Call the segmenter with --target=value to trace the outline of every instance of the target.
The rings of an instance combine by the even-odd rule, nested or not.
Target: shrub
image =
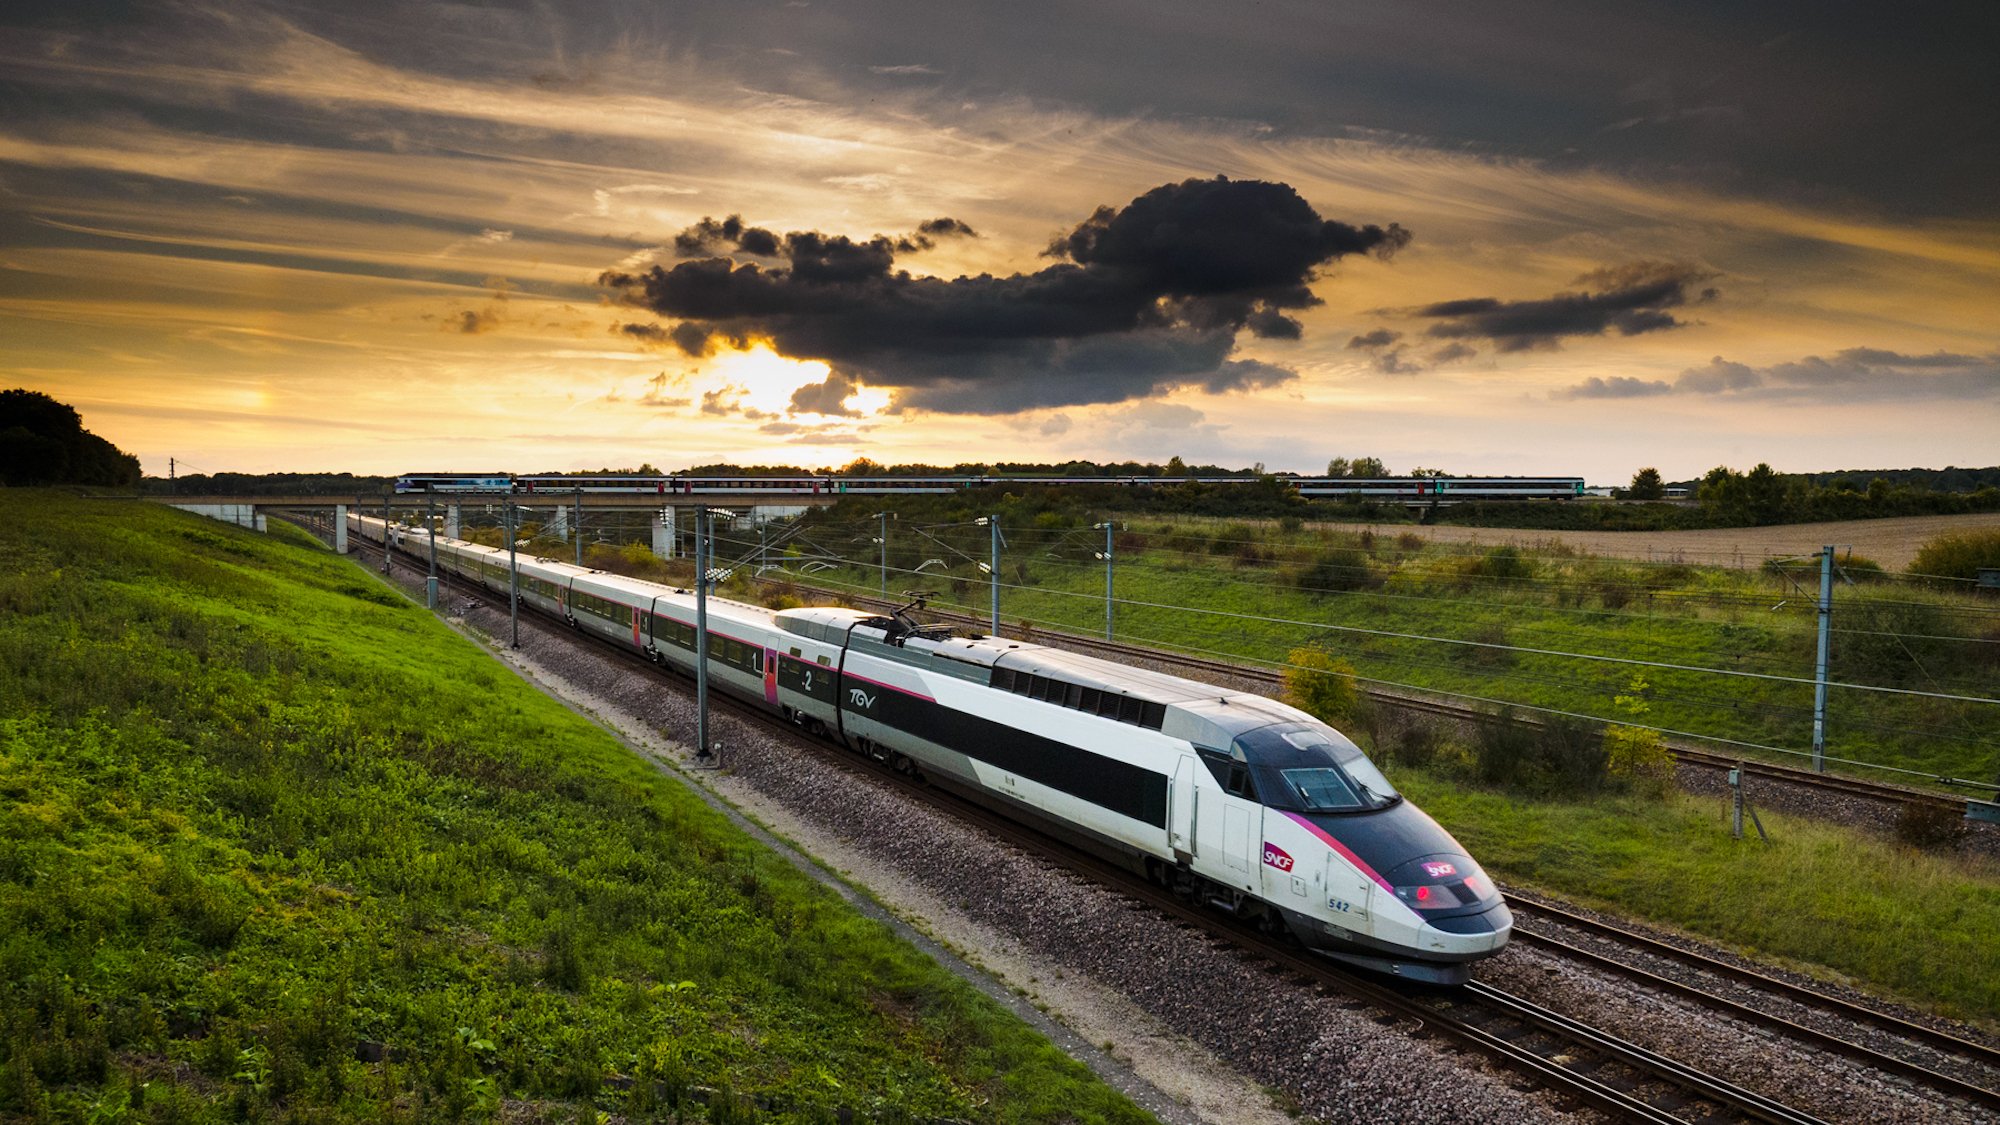
[[[1919,848],[1940,850],[1956,846],[1966,831],[1963,816],[1954,808],[1927,801],[1909,801],[1901,805],[1896,819],[1896,836],[1902,842]]]
[[[1503,646],[1509,645],[1509,636],[1504,626],[1498,622],[1487,622],[1476,628],[1468,639],[1476,644],[1452,646],[1453,659],[1468,666],[1483,668],[1496,668],[1508,666],[1514,661],[1513,653]]]
[[[1988,529],[1957,533],[1947,533],[1931,539],[1920,549],[1911,563],[1910,570],[1915,573],[1949,579],[1975,579],[1981,568],[2000,568],[2000,529]]]
[[[1542,776],[1539,780],[1566,794],[1593,792],[1603,787],[1607,771],[1608,757],[1606,745],[1597,724],[1564,716],[1551,715],[1542,724],[1537,742],[1537,770]]]
[[[1275,559],[1275,552],[1254,542],[1244,542],[1236,545],[1232,554],[1233,563],[1237,568],[1269,566]]]
[[[1511,545],[1502,545],[1488,550],[1482,555],[1464,561],[1461,565],[1461,573],[1473,577],[1517,581],[1533,578],[1535,571],[1534,561],[1522,555],[1519,549]]]
[[[1296,534],[1302,531],[1304,524],[1302,519],[1297,516],[1288,515],[1281,518],[1278,523],[1279,530],[1286,534]]]
[[[1313,593],[1332,593],[1374,588],[1383,581],[1369,565],[1368,555],[1360,549],[1351,547],[1338,547],[1323,551],[1312,561],[1293,573],[1293,582],[1300,588]]]
[[[1412,553],[1420,550],[1426,545],[1426,541],[1423,537],[1411,532],[1398,533],[1396,544],[1398,550],[1408,553]]]
[[[1667,790],[1673,780],[1674,762],[1659,732],[1647,728],[1624,726],[1611,726],[1604,731],[1604,745],[1607,761],[1607,771],[1610,777],[1639,791],[1660,794]]]
[[[1397,764],[1424,770],[1435,763],[1448,740],[1448,734],[1444,725],[1430,719],[1418,719],[1403,727],[1395,743],[1392,757]]]
[[[1314,648],[1293,649],[1287,656],[1288,667],[1284,674],[1287,696],[1293,705],[1330,724],[1338,723],[1353,715],[1363,699],[1355,678],[1356,672],[1351,663]]]
[[[1532,774],[1535,756],[1535,734],[1529,726],[1520,720],[1512,708],[1503,708],[1489,720],[1478,724],[1476,730],[1473,762],[1477,779],[1489,785],[1509,785],[1522,783]]]

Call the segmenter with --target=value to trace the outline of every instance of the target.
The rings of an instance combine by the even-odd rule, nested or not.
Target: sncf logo
[[[1273,844],[1266,842],[1263,848],[1263,862],[1287,873],[1294,869],[1294,860],[1287,852]]]
[[[1449,862],[1427,862],[1421,865],[1427,875],[1434,878],[1453,875],[1457,874],[1457,869],[1455,865]]]
[[[857,709],[865,710],[872,709],[876,698],[859,688],[849,688],[850,706]]]

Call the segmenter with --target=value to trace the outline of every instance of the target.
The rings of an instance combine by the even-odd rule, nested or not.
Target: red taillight
[[[1418,886],[1415,891],[1415,900],[1421,903],[1429,901],[1432,895],[1432,887],[1428,886]]]

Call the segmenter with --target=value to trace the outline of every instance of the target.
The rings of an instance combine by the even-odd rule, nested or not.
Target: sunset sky
[[[729,3],[71,3],[10,3],[0,25],[0,383],[52,393],[158,474],[172,455],[197,471],[542,470],[652,464],[1183,459],[1317,472],[1336,454],[1470,474],[1574,473],[1612,484],[1651,464],[1673,479],[1766,459],[1782,471],[2000,463],[2000,5],[1815,3],[1131,2],[735,0]]]

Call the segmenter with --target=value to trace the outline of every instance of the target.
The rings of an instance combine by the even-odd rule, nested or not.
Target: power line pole
[[[580,569],[583,564],[582,521],[582,503],[583,491],[581,485],[577,485],[575,496],[572,534],[575,550],[575,563]]]
[[[1812,749],[1812,768],[1817,772],[1825,772],[1825,729],[1828,677],[1830,629],[1832,606],[1834,545],[1824,545],[1821,554],[1821,578],[1818,608],[1817,651],[1815,683]]]
[[[887,592],[887,524],[891,513],[885,510],[876,514],[880,522],[880,536],[877,541],[879,545],[879,572],[880,592],[885,596]]]
[[[515,529],[515,506],[511,492],[505,498],[505,517],[503,521],[508,547],[510,579],[510,625],[511,635],[510,648],[519,649],[518,609],[519,597],[519,579],[517,549],[517,535]]]
[[[177,494],[176,460],[170,456],[170,469],[169,473],[170,495]]]
[[[382,571],[384,575],[389,575],[391,568],[390,554],[391,546],[391,493],[386,491],[383,495],[383,529],[382,552]]]
[[[1112,641],[1114,632],[1113,569],[1113,523],[1105,522],[1093,527],[1105,531],[1105,542],[1103,552],[1098,556],[1105,562],[1105,638]]]
[[[706,506],[697,507],[697,520],[695,550],[696,611],[695,634],[695,659],[697,686],[697,761],[706,761],[709,754],[708,746],[707,589],[707,545],[708,519]]]
[[[438,603],[437,536],[434,493],[427,493],[427,522],[429,534],[429,571],[427,579],[427,607],[434,610]]]
[[[990,579],[991,601],[991,635],[996,639],[1001,636],[1000,615],[1000,553],[1002,542],[998,518],[997,514],[979,519],[975,523],[988,526],[990,530],[990,563],[987,567]]]

